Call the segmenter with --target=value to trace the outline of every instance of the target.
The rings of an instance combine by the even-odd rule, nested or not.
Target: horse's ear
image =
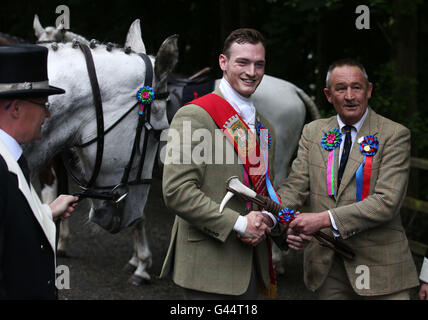
[[[37,14],[35,14],[33,22],[33,26],[35,33],[35,35],[38,39],[44,32],[45,31],[40,22]]]
[[[125,48],[130,47],[134,51],[138,53],[146,53],[145,45],[144,45],[141,34],[140,21],[139,19],[136,19],[131,25],[128,32],[126,39],[125,46]]]
[[[160,47],[156,56],[155,65],[155,76],[159,83],[158,86],[166,85],[167,77],[173,70],[177,64],[179,55],[178,44],[178,40],[179,36],[176,34],[171,36],[164,40],[164,41]]]

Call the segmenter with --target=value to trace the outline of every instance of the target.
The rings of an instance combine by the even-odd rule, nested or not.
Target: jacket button
[[[45,249],[43,243],[40,247],[41,251],[44,251]]]

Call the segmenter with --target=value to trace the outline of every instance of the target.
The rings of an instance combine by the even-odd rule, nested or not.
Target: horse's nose
[[[114,209],[107,207],[102,207],[94,209],[92,207],[89,214],[89,220],[97,224],[105,230],[113,234],[118,233],[121,229],[121,220],[120,216],[114,214]]]

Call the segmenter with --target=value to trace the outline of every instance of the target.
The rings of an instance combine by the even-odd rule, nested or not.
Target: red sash
[[[197,105],[203,108],[207,112],[233,145],[235,150],[242,161],[245,169],[248,174],[256,192],[262,195],[267,195],[266,178],[266,169],[262,154],[257,140],[245,122],[241,118],[233,107],[223,98],[216,94],[211,93],[196,99],[188,103]],[[269,262],[270,286],[267,290],[263,290],[263,293],[272,298],[276,298],[276,281],[272,261],[271,244],[269,238],[267,238],[268,249],[269,253]]]
[[[255,190],[259,194],[266,195],[267,191],[265,174],[266,170],[265,166],[258,142],[247,125],[237,113],[233,107],[224,99],[216,94],[211,93],[194,100],[188,103],[198,105],[207,111],[219,128],[221,128],[228,139],[234,146],[235,150],[242,161],[245,168],[250,178]]]

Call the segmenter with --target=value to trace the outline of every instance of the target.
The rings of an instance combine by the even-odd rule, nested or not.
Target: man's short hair
[[[243,44],[247,43],[254,44],[262,43],[263,47],[265,47],[265,40],[263,35],[258,31],[254,29],[248,28],[240,28],[232,31],[226,39],[224,45],[222,53],[228,58],[230,58],[230,50],[229,50],[233,43]]]
[[[355,60],[351,58],[343,58],[345,59],[341,59],[334,62],[329,66],[326,78],[326,88],[330,88],[330,80],[332,71],[337,67],[348,66],[354,67],[358,67],[362,72],[366,80],[366,84],[367,86],[369,82],[367,73],[363,65]]]

